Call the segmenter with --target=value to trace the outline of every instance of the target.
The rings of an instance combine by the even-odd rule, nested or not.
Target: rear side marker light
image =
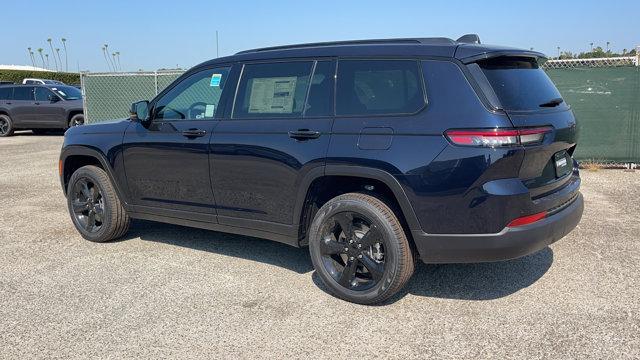
[[[543,219],[547,216],[547,212],[545,211],[546,212],[541,212],[536,214],[525,216],[517,218],[509,223],[507,226],[508,227],[512,228],[526,225],[531,224]]]
[[[546,134],[552,131],[552,127],[541,127],[537,128],[511,129],[491,129],[449,130],[445,132],[446,137],[454,144],[464,146],[473,146],[496,147],[519,145],[529,145],[542,143]]]

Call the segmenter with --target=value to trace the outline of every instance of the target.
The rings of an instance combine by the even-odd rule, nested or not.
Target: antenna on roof
[[[481,44],[481,42],[479,36],[476,34],[466,34],[457,39],[456,42],[462,43],[477,44]]]

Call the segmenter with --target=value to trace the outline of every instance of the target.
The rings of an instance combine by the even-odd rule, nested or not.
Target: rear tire
[[[76,228],[85,239],[94,242],[104,242],[116,239],[124,235],[128,230],[130,223],[130,219],[122,205],[118,196],[105,171],[97,166],[89,165],[80,168],[73,173],[69,181],[67,192],[67,200],[70,216]]]
[[[71,127],[84,125],[84,115],[82,114],[75,114],[69,121],[68,125],[69,129]]]
[[[359,193],[348,193],[332,199],[319,209],[310,227],[309,236],[309,246],[313,265],[323,283],[335,296],[348,301],[361,304],[374,304],[386,300],[402,289],[413,274],[415,266],[413,253],[408,239],[399,220],[392,210],[381,200],[371,195]]]
[[[13,135],[14,131],[13,123],[10,117],[6,115],[2,114],[0,114],[0,137],[7,137]]]

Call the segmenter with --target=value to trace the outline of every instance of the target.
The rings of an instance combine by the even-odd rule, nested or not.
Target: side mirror
[[[53,103],[60,101],[60,98],[58,96],[51,94],[49,95],[48,96],[48,100]]]
[[[133,121],[138,121],[144,124],[149,121],[149,101],[145,100],[141,101],[135,102],[131,105],[130,114],[130,119]]]

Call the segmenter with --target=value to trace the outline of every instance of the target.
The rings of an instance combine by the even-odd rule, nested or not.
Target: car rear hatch
[[[500,53],[493,57],[485,55],[480,58],[472,59],[468,67],[476,79],[487,99],[495,109],[504,111],[508,115],[515,129],[524,129],[525,134],[531,129],[533,133],[543,131],[544,135],[537,141],[526,144],[524,140],[526,135],[521,135],[524,154],[519,176],[529,190],[533,201],[555,193],[555,200],[546,204],[550,206],[557,206],[568,198],[575,196],[574,191],[560,191],[574,181],[576,190],[580,180],[573,176],[574,168],[573,156],[577,139],[576,121],[570,107],[565,103],[555,86],[540,66],[545,59],[536,53],[524,52],[516,53]]]

